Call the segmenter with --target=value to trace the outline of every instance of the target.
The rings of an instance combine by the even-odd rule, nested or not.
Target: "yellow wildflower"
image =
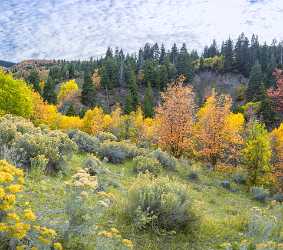
[[[38,239],[41,243],[45,245],[48,245],[52,242],[50,240],[45,238],[41,236],[39,236]]]
[[[38,250],[38,248],[34,246],[30,249],[33,250]]]
[[[21,192],[23,188],[22,185],[13,184],[15,185],[11,185],[7,187],[7,191],[11,192],[12,193],[16,193]]]
[[[119,232],[120,231],[115,228],[111,228],[111,230],[114,234],[118,234]]]
[[[15,221],[19,221],[20,218],[19,217],[16,213],[7,213],[7,218]]]
[[[9,229],[8,228],[7,224],[3,223],[0,223],[0,232],[5,232]]]
[[[14,178],[10,173],[2,172],[1,171],[0,178],[0,183],[11,182],[15,179]]]
[[[11,237],[19,239],[22,239],[26,234],[30,228],[30,225],[28,224],[23,223],[19,222],[18,223],[14,223],[16,224],[12,227],[10,227],[11,232],[9,233],[11,233]]]
[[[54,243],[54,249],[57,250],[63,250],[63,249],[62,245],[58,242]]]
[[[16,250],[23,250],[27,247],[24,245],[20,245],[22,246],[18,246],[17,245]]]
[[[35,221],[36,220],[36,216],[31,209],[25,209],[24,212],[24,218],[31,221]]]
[[[0,187],[0,199],[1,199],[5,196],[5,192],[3,188]]]
[[[133,244],[131,240],[125,239],[123,239],[122,242],[125,246],[131,249],[133,248]]]

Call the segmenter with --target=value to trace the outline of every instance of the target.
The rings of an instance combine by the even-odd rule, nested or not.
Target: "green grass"
[[[137,231],[130,221],[126,221],[124,217],[120,206],[116,205],[105,214],[101,219],[100,224],[107,228],[114,227],[118,228],[124,238],[131,239],[134,243],[136,249],[154,250],[161,249],[219,249],[219,245],[225,242],[241,241],[244,237],[247,220],[251,208],[256,206],[260,207],[264,205],[251,199],[250,195],[246,192],[246,188],[240,185],[232,184],[233,192],[222,188],[219,184],[221,180],[232,178],[228,175],[209,171],[196,163],[194,169],[199,174],[199,181],[189,181],[186,177],[189,170],[189,166],[183,166],[179,164],[176,172],[166,172],[164,169],[161,175],[168,175],[173,178],[177,178],[181,182],[187,185],[189,190],[192,202],[193,210],[199,218],[198,231],[173,234],[154,233],[150,231]],[[65,175],[54,177],[47,177],[41,176],[36,178],[33,176],[27,177],[26,190],[21,199],[30,202],[33,209],[37,212],[40,222],[61,231],[65,219],[64,210],[66,199],[65,181],[68,181],[76,170],[82,167],[87,155],[75,155],[69,163],[70,169]],[[136,175],[133,170],[133,161],[125,162],[127,163],[114,165],[109,163],[103,163],[111,172],[111,174],[101,176],[99,180],[107,191],[116,195],[118,201],[122,200],[125,194],[135,179]]]

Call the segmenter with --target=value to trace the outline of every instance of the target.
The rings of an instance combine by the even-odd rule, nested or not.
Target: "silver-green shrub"
[[[162,151],[163,150],[157,149],[151,153],[152,156],[157,159],[164,168],[170,170],[175,170],[176,168],[177,160],[172,156],[167,153]]]
[[[195,225],[195,216],[191,209],[191,203],[188,191],[187,186],[173,179],[173,180],[168,177],[153,178],[150,174],[145,174],[138,177],[131,188],[129,189],[125,207],[125,215],[129,216],[130,218],[139,229],[144,229],[150,227],[153,229],[164,230],[174,230],[176,231],[189,228]]]
[[[131,159],[138,155],[139,151],[137,147],[133,144],[129,143],[125,141],[118,142],[114,141],[104,141],[100,146],[99,155],[100,153],[101,158],[102,158],[106,157],[109,161],[115,164],[124,162],[126,160]]]
[[[149,156],[138,156],[134,158],[134,170],[138,173],[144,173],[149,172],[155,175],[157,175],[161,170],[161,165],[158,160]]]
[[[17,166],[29,170],[33,167],[38,167],[49,173],[61,170],[66,166],[66,160],[70,158],[76,149],[76,145],[71,141],[65,133],[58,131],[53,131],[36,127],[29,121],[23,118],[7,115],[0,118],[0,157],[13,163]]]
[[[80,152],[93,153],[97,153],[99,150],[99,143],[100,143],[99,139],[86,133],[79,130],[70,130],[68,133],[69,138],[74,142],[75,142],[78,147],[78,149]]]

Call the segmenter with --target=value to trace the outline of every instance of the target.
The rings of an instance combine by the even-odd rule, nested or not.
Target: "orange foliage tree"
[[[273,164],[275,172],[275,175],[279,177],[283,177],[283,123],[282,123],[279,128],[274,129],[271,133],[271,138],[273,154]]]
[[[244,123],[244,118],[242,114],[234,114],[230,111],[232,102],[231,97],[222,95],[218,97],[214,92],[206,101],[203,107],[197,112],[197,121],[194,130],[194,147],[195,155],[205,159],[215,167],[218,160],[226,158],[228,160],[237,156],[239,152],[239,146],[243,144],[243,140],[241,134]]]
[[[267,92],[268,96],[272,98],[274,101],[276,105],[276,111],[280,112],[282,115],[283,111],[283,71],[278,69],[276,69],[273,74],[276,78],[277,82],[277,88],[275,89],[269,89]]]
[[[161,94],[162,102],[160,106],[156,110],[156,128],[157,142],[160,148],[170,152],[176,157],[180,157],[184,151],[189,150],[191,146],[192,131],[194,119],[195,105],[194,100],[195,94],[190,86],[185,86],[184,83],[185,78],[181,75],[176,81],[171,84],[165,92]]]

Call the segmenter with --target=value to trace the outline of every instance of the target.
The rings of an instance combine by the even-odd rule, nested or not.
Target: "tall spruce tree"
[[[253,102],[261,101],[265,94],[265,90],[263,82],[263,77],[261,65],[257,62],[256,63],[252,68],[250,73],[250,77],[246,92],[246,100],[250,102],[252,101]]]
[[[57,96],[55,92],[55,88],[56,84],[54,80],[50,77],[49,76],[44,86],[43,92],[43,96],[44,100],[51,104],[56,104],[57,100]]]
[[[41,89],[40,88],[40,78],[38,72],[39,71],[37,71],[33,69],[33,71],[32,69],[28,77],[27,78],[27,82],[32,85],[33,89],[38,92],[40,93]]]
[[[153,94],[150,82],[148,82],[145,94],[144,101],[144,106],[143,108],[145,117],[153,117],[154,113],[153,95]]]
[[[95,98],[96,90],[95,86],[92,81],[90,72],[85,72],[84,75],[84,82],[82,88],[81,99],[83,104],[89,107],[94,107],[95,105]]]

